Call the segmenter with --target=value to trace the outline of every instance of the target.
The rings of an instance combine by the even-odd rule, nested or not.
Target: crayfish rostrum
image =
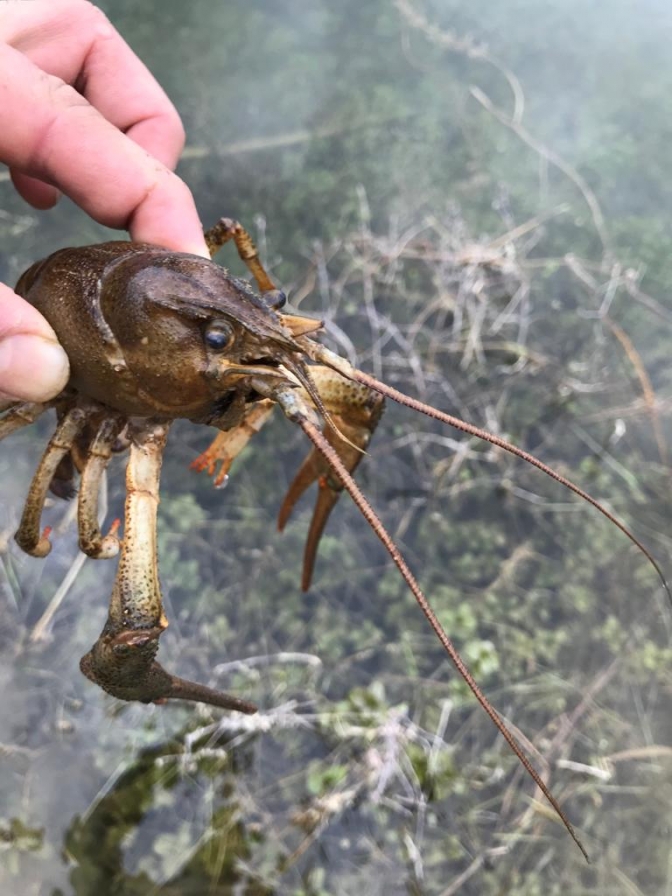
[[[279,514],[283,528],[299,496],[316,481],[318,494],[304,555],[303,588],[309,587],[319,540],[330,511],[345,488],[390,554],[457,669],[522,763],[562,818],[574,840],[584,850],[559,805],[523,753],[517,741],[485,697],[433,613],[406,562],[352,478],[380,418],[385,396],[497,445],[530,462],[592,504],[621,529],[647,557],[665,583],[656,561],[634,536],[593,498],[527,453],[505,441],[401,393],[357,369],[315,340],[321,322],[282,312],[286,297],[269,279],[245,230],[236,222],[224,218],[205,235],[212,254],[231,239],[256,280],[258,292],[209,260],[148,245],[121,241],[61,250],[31,267],[21,277],[16,290],[47,317],[70,358],[71,377],[64,391],[49,403],[7,403],[0,408],[0,439],[55,407],[58,423],[30,486],[16,540],[24,551],[42,558],[50,551],[49,532],[41,529],[41,514],[48,490],[65,498],[74,494],[74,476],[79,473],[78,526],[80,549],[93,559],[120,556],[107,621],[97,641],[81,661],[82,673],[118,699],[160,703],[171,697],[192,700],[254,714],[254,704],[168,674],[155,660],[159,638],[168,623],[163,610],[157,567],[156,522],[161,461],[170,424],[180,417],[221,430],[195,465],[223,477],[233,460],[277,406],[308,436],[313,446],[290,488]],[[115,527],[103,536],[97,523],[100,480],[113,452],[129,449],[123,539],[118,538]]]

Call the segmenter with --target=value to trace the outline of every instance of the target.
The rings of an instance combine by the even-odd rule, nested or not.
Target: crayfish
[[[20,278],[16,290],[47,317],[70,358],[71,376],[65,390],[53,400],[44,404],[9,402],[0,407],[0,439],[34,421],[50,407],[56,410],[57,426],[34,475],[15,540],[30,555],[44,558],[50,550],[49,532],[41,529],[41,515],[48,490],[63,498],[73,496],[75,475],[79,472],[78,527],[80,549],[93,559],[120,556],[107,619],[100,636],[79,665],[86,676],[117,699],[159,703],[171,698],[192,700],[246,713],[257,712],[252,703],[169,674],[156,661],[159,637],[168,625],[163,609],[157,566],[156,525],[161,461],[171,422],[180,417],[221,430],[195,465],[224,478],[231,463],[277,406],[307,435],[313,446],[289,489],[279,514],[282,529],[300,495],[317,481],[318,494],[304,554],[303,589],[309,588],[320,535],[341,491],[347,491],[392,558],[456,668],[518,758],[555,809],[584,855],[585,851],[565,814],[469,671],[434,614],[403,557],[352,477],[381,416],[386,397],[494,444],[531,463],[593,505],[623,531],[653,565],[670,595],[661,570],[653,557],[629,530],[588,494],[526,452],[504,440],[401,393],[358,369],[315,340],[322,323],[310,318],[284,313],[285,296],[267,276],[248,233],[236,222],[224,218],[205,235],[211,255],[232,239],[255,280],[259,293],[212,261],[146,244],[119,241],[62,250],[33,265]],[[123,539],[119,539],[115,526],[105,535],[98,526],[98,504],[101,479],[114,451],[129,449]]]

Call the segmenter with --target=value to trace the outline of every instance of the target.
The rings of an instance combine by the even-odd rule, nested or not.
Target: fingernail
[[[31,334],[14,333],[0,341],[0,392],[9,398],[27,401],[46,401],[58,394],[64,388],[69,376],[69,365],[67,356],[59,343]]]

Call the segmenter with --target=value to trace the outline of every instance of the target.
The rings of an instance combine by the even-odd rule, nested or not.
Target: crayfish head
[[[244,391],[246,378],[259,372],[260,367],[266,372],[284,363],[300,349],[292,334],[272,307],[255,294],[247,283],[230,276],[226,270],[200,257],[145,247],[147,251],[132,251],[101,278],[100,304],[102,313],[120,347],[127,370],[117,371],[115,400],[123,390],[135,407],[134,413],[155,413],[194,419],[207,415],[211,407]],[[136,410],[142,404],[146,410]]]
[[[230,275],[225,269],[199,256],[172,252],[153,245],[126,242],[113,242],[81,248],[61,250],[33,267],[22,276],[16,289],[47,317],[68,354],[71,367],[70,388],[130,416],[206,418],[216,404],[244,400],[245,383],[250,376],[270,375],[282,365],[296,366],[303,353],[297,339],[320,328],[319,322],[277,313],[285,298],[277,289],[260,298],[247,283]]]

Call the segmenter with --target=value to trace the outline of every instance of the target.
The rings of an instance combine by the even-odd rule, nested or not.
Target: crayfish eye
[[[223,321],[217,321],[208,325],[204,335],[205,344],[211,349],[217,351],[221,351],[230,347],[234,340],[234,333],[232,327],[227,323]]]

